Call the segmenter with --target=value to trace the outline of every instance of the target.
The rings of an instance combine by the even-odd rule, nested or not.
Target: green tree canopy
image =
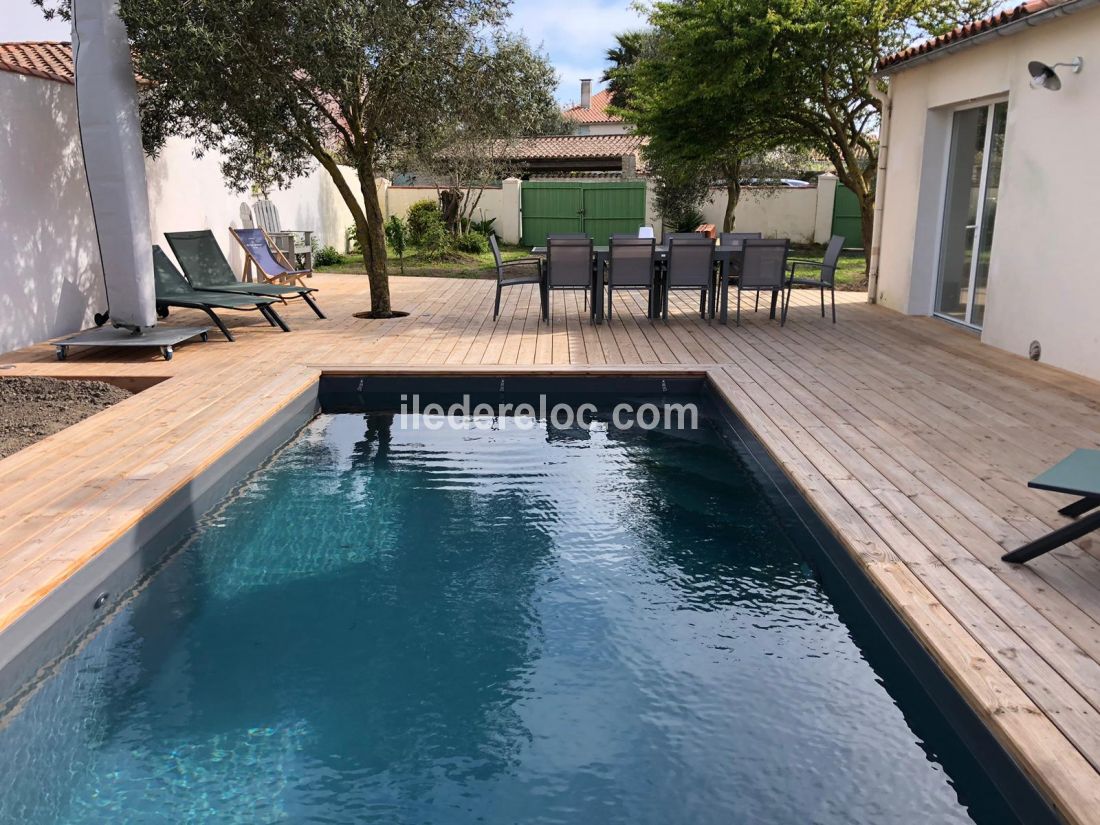
[[[120,12],[130,35],[137,71],[150,82],[143,92],[142,121],[147,150],[154,153],[172,134],[194,139],[200,147],[222,153],[225,179],[236,187],[283,185],[318,162],[328,173],[351,212],[370,281],[372,314],[385,317],[391,312],[382,211],[374,180],[390,159],[433,140],[452,126],[456,111],[465,111],[472,89],[483,89],[487,66],[507,71],[523,46],[504,35],[508,0],[223,0],[120,0]],[[549,100],[554,80],[545,71],[529,71],[523,70],[492,82],[525,99]],[[65,0],[35,0],[49,12],[65,11]],[[354,167],[355,179],[344,178],[340,163]]]
[[[877,135],[881,104],[872,92],[872,74],[877,57],[905,47],[917,38],[987,14],[997,3],[993,0],[663,0],[650,9],[651,47],[642,47],[634,64],[613,65],[608,74],[629,89],[625,114],[658,152],[702,164],[707,159],[744,158],[781,145],[816,149],[829,157],[841,181],[855,193],[860,205],[865,239],[872,237],[874,180],[878,156]]]

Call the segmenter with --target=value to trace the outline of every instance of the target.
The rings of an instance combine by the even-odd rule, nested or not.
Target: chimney
[[[589,109],[591,105],[591,79],[581,79],[581,94],[580,107],[584,109]]]

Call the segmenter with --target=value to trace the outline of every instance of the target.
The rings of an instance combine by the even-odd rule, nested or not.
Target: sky
[[[593,78],[595,88],[599,88],[598,80],[604,69],[604,54],[614,43],[614,35],[620,32],[641,27],[644,19],[628,0],[513,0],[509,28],[526,36],[531,43],[547,52],[560,77],[557,95],[560,102],[565,104],[578,102],[580,78]],[[41,11],[28,0],[0,0],[0,4],[10,8],[0,23],[0,41],[37,40],[70,40],[69,25],[61,20],[47,21],[43,19]]]

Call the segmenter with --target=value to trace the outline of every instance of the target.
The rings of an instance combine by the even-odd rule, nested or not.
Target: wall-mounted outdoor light
[[[1083,58],[1075,57],[1072,61],[1056,63],[1050,66],[1038,61],[1031,61],[1028,65],[1028,71],[1031,77],[1030,84],[1032,88],[1056,91],[1061,88],[1061,82],[1055,70],[1058,67],[1070,67],[1072,72],[1076,74],[1080,71],[1083,65]]]

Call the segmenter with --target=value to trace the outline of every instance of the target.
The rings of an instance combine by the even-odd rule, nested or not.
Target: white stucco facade
[[[1010,36],[994,37],[929,61],[898,69],[890,77],[892,106],[881,221],[881,248],[877,300],[884,305],[909,314],[934,314],[952,119],[957,110],[1005,99],[1008,107],[981,338],[986,343],[1026,357],[1033,341],[1040,342],[1042,361],[1100,380],[1100,262],[1095,241],[1100,225],[1100,170],[1097,165],[1097,137],[1100,132],[1100,7],[1093,6],[1033,27],[1021,26]],[[1053,64],[1080,56],[1085,62],[1079,75],[1060,67],[1061,91],[1030,88],[1029,60]]]
[[[106,308],[102,274],[77,125],[74,86],[56,81],[0,71],[0,262],[0,353],[90,327],[93,314]],[[146,159],[152,239],[170,253],[163,232],[212,228],[238,274],[243,269],[243,257],[228,228],[241,226],[241,204],[256,200],[251,194],[234,193],[224,185],[216,152],[196,159],[192,143],[172,138],[156,159]],[[285,229],[312,229],[319,243],[342,248],[345,230],[354,220],[324,170],[316,170],[284,191],[270,193]]]

